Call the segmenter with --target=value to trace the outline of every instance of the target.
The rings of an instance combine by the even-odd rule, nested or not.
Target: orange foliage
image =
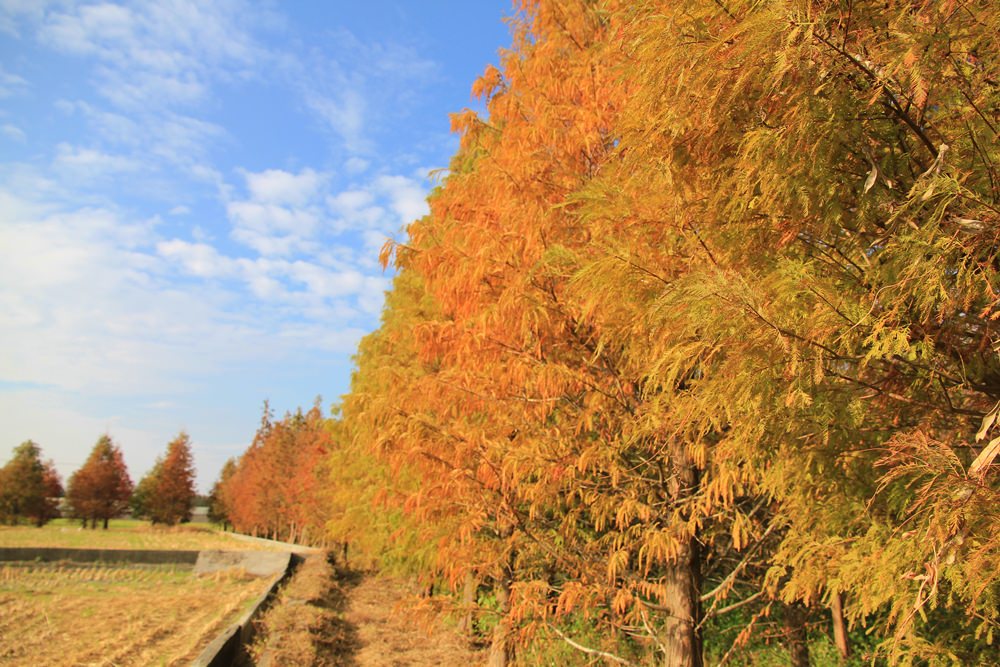
[[[117,516],[127,508],[133,487],[120,448],[114,444],[109,436],[103,435],[98,441],[84,465],[70,477],[67,490],[67,498],[72,508],[74,516],[81,519],[85,524],[89,519],[92,528],[96,527],[97,520],[102,520],[104,529],[108,528],[108,520]]]
[[[261,425],[251,445],[238,461],[234,472],[228,478],[220,480],[218,492],[231,524],[238,531],[254,535],[300,543],[323,543],[326,512],[321,495],[322,463],[330,449],[332,440],[327,420],[323,418],[318,402],[305,415],[299,410],[274,423],[266,406]]]

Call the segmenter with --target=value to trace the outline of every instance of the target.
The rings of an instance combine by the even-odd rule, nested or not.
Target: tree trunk
[[[476,606],[476,593],[478,588],[478,584],[473,573],[470,571],[465,574],[462,602],[462,615],[459,621],[459,628],[464,635],[471,636],[475,633],[475,621],[474,614]]]
[[[700,571],[700,552],[696,541],[692,539],[681,549],[677,560],[667,573],[665,605],[669,610],[666,615],[660,640],[665,649],[663,667],[702,667],[702,640],[699,625],[702,614],[700,599],[701,580]]]
[[[512,657],[513,649],[508,621],[508,615],[510,608],[511,577],[506,572],[502,579],[494,586],[499,607],[500,619],[494,629],[487,662],[487,667],[507,667]]]
[[[807,611],[800,603],[792,603],[784,607],[784,626],[786,647],[789,652],[792,667],[809,667],[810,664],[807,633],[806,629]]]
[[[701,625],[702,617],[701,598],[701,554],[697,540],[692,536],[680,549],[676,560],[667,571],[665,605],[667,609],[660,641],[665,651],[662,667],[703,667]],[[671,448],[670,457],[671,480],[667,484],[668,497],[674,502],[682,502],[697,490],[699,482],[697,469],[690,459],[682,444]]]
[[[843,598],[841,593],[836,593],[831,596],[831,608],[834,636],[834,640],[842,659],[846,660],[851,654],[845,619],[843,609]]]
[[[104,516],[103,521],[103,530],[107,530],[109,526],[109,518]]]

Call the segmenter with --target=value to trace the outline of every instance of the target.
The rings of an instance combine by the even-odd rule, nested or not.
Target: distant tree
[[[162,457],[158,457],[154,465],[139,482],[134,489],[130,502],[131,511],[134,518],[146,519],[150,519],[150,509],[152,500],[156,492],[156,488],[163,465],[163,461]]]
[[[167,451],[155,479],[154,491],[148,502],[149,517],[155,523],[161,523],[169,525],[190,521],[192,513],[191,509],[195,495],[194,479],[195,475],[189,437],[186,433],[182,432],[168,444]]]
[[[84,465],[71,476],[66,493],[75,517],[81,519],[85,526],[89,519],[91,528],[96,528],[97,520],[103,520],[103,528],[107,529],[109,519],[118,515],[128,507],[133,488],[120,448],[114,444],[108,435],[103,435],[99,439]]]
[[[226,516],[237,531],[300,543],[321,543],[325,538],[328,505],[321,490],[329,476],[322,464],[333,443],[329,420],[322,415],[320,398],[311,409],[305,413],[299,409],[278,421],[273,421],[269,406],[265,403],[261,424],[250,446],[240,458],[232,475],[219,485],[218,496],[224,501]]]
[[[45,514],[45,523],[49,520],[60,516],[59,505],[59,499],[65,495],[65,490],[62,483],[61,477],[55,467],[54,461],[50,459],[44,462],[43,482],[45,487],[46,501],[44,508]]]
[[[40,447],[29,439],[14,449],[13,457],[0,471],[0,520],[13,524],[24,518],[29,520],[39,527],[58,515],[57,503],[55,499],[62,495],[62,485],[51,461],[42,463]]]
[[[230,510],[226,501],[225,487],[236,472],[237,468],[237,462],[235,458],[230,458],[224,465],[217,480],[214,484],[208,497],[208,519],[212,522],[222,524],[223,528],[228,527],[231,523],[229,516]]]

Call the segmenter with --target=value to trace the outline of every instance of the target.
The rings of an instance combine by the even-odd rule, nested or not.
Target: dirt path
[[[397,608],[410,593],[404,583],[387,577],[374,576],[356,576],[353,581],[345,582],[346,603],[342,618],[346,626],[352,630],[353,646],[340,645],[342,664],[363,667],[390,667],[417,666],[472,667],[483,663],[482,656],[471,651],[457,633],[445,628],[439,628],[430,634]]]
[[[324,555],[315,555],[306,559],[280,593],[276,602],[258,623],[259,638],[252,650],[257,667],[282,667],[286,665],[321,667],[475,667],[484,663],[484,655],[471,650],[459,632],[439,623],[429,632],[404,611],[413,589],[400,579],[338,567]]]
[[[430,633],[400,609],[404,600],[411,595],[411,589],[402,581],[381,575],[339,570],[335,584],[325,596],[323,606],[334,612],[314,637],[318,649],[317,664],[353,667],[427,667],[440,665],[444,667],[474,667],[483,663],[483,656],[474,652],[457,632],[443,627],[436,628]]]

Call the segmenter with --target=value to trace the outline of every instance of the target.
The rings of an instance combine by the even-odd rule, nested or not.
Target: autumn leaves
[[[873,650],[891,661],[988,663],[998,610],[1000,497],[990,421],[1000,396],[997,330],[998,111],[1000,12],[990,2],[604,2],[524,1],[510,51],[473,88],[489,107],[485,118],[467,111],[452,118],[462,142],[444,183],[430,198],[430,215],[408,227],[408,239],[382,254],[399,269],[378,331],[361,342],[351,394],[345,397],[328,453],[330,534],[344,540],[379,534],[369,547],[390,561],[463,592],[456,605],[491,642],[491,664],[573,655],[678,665],[753,659],[779,638],[796,666],[818,656]]]

